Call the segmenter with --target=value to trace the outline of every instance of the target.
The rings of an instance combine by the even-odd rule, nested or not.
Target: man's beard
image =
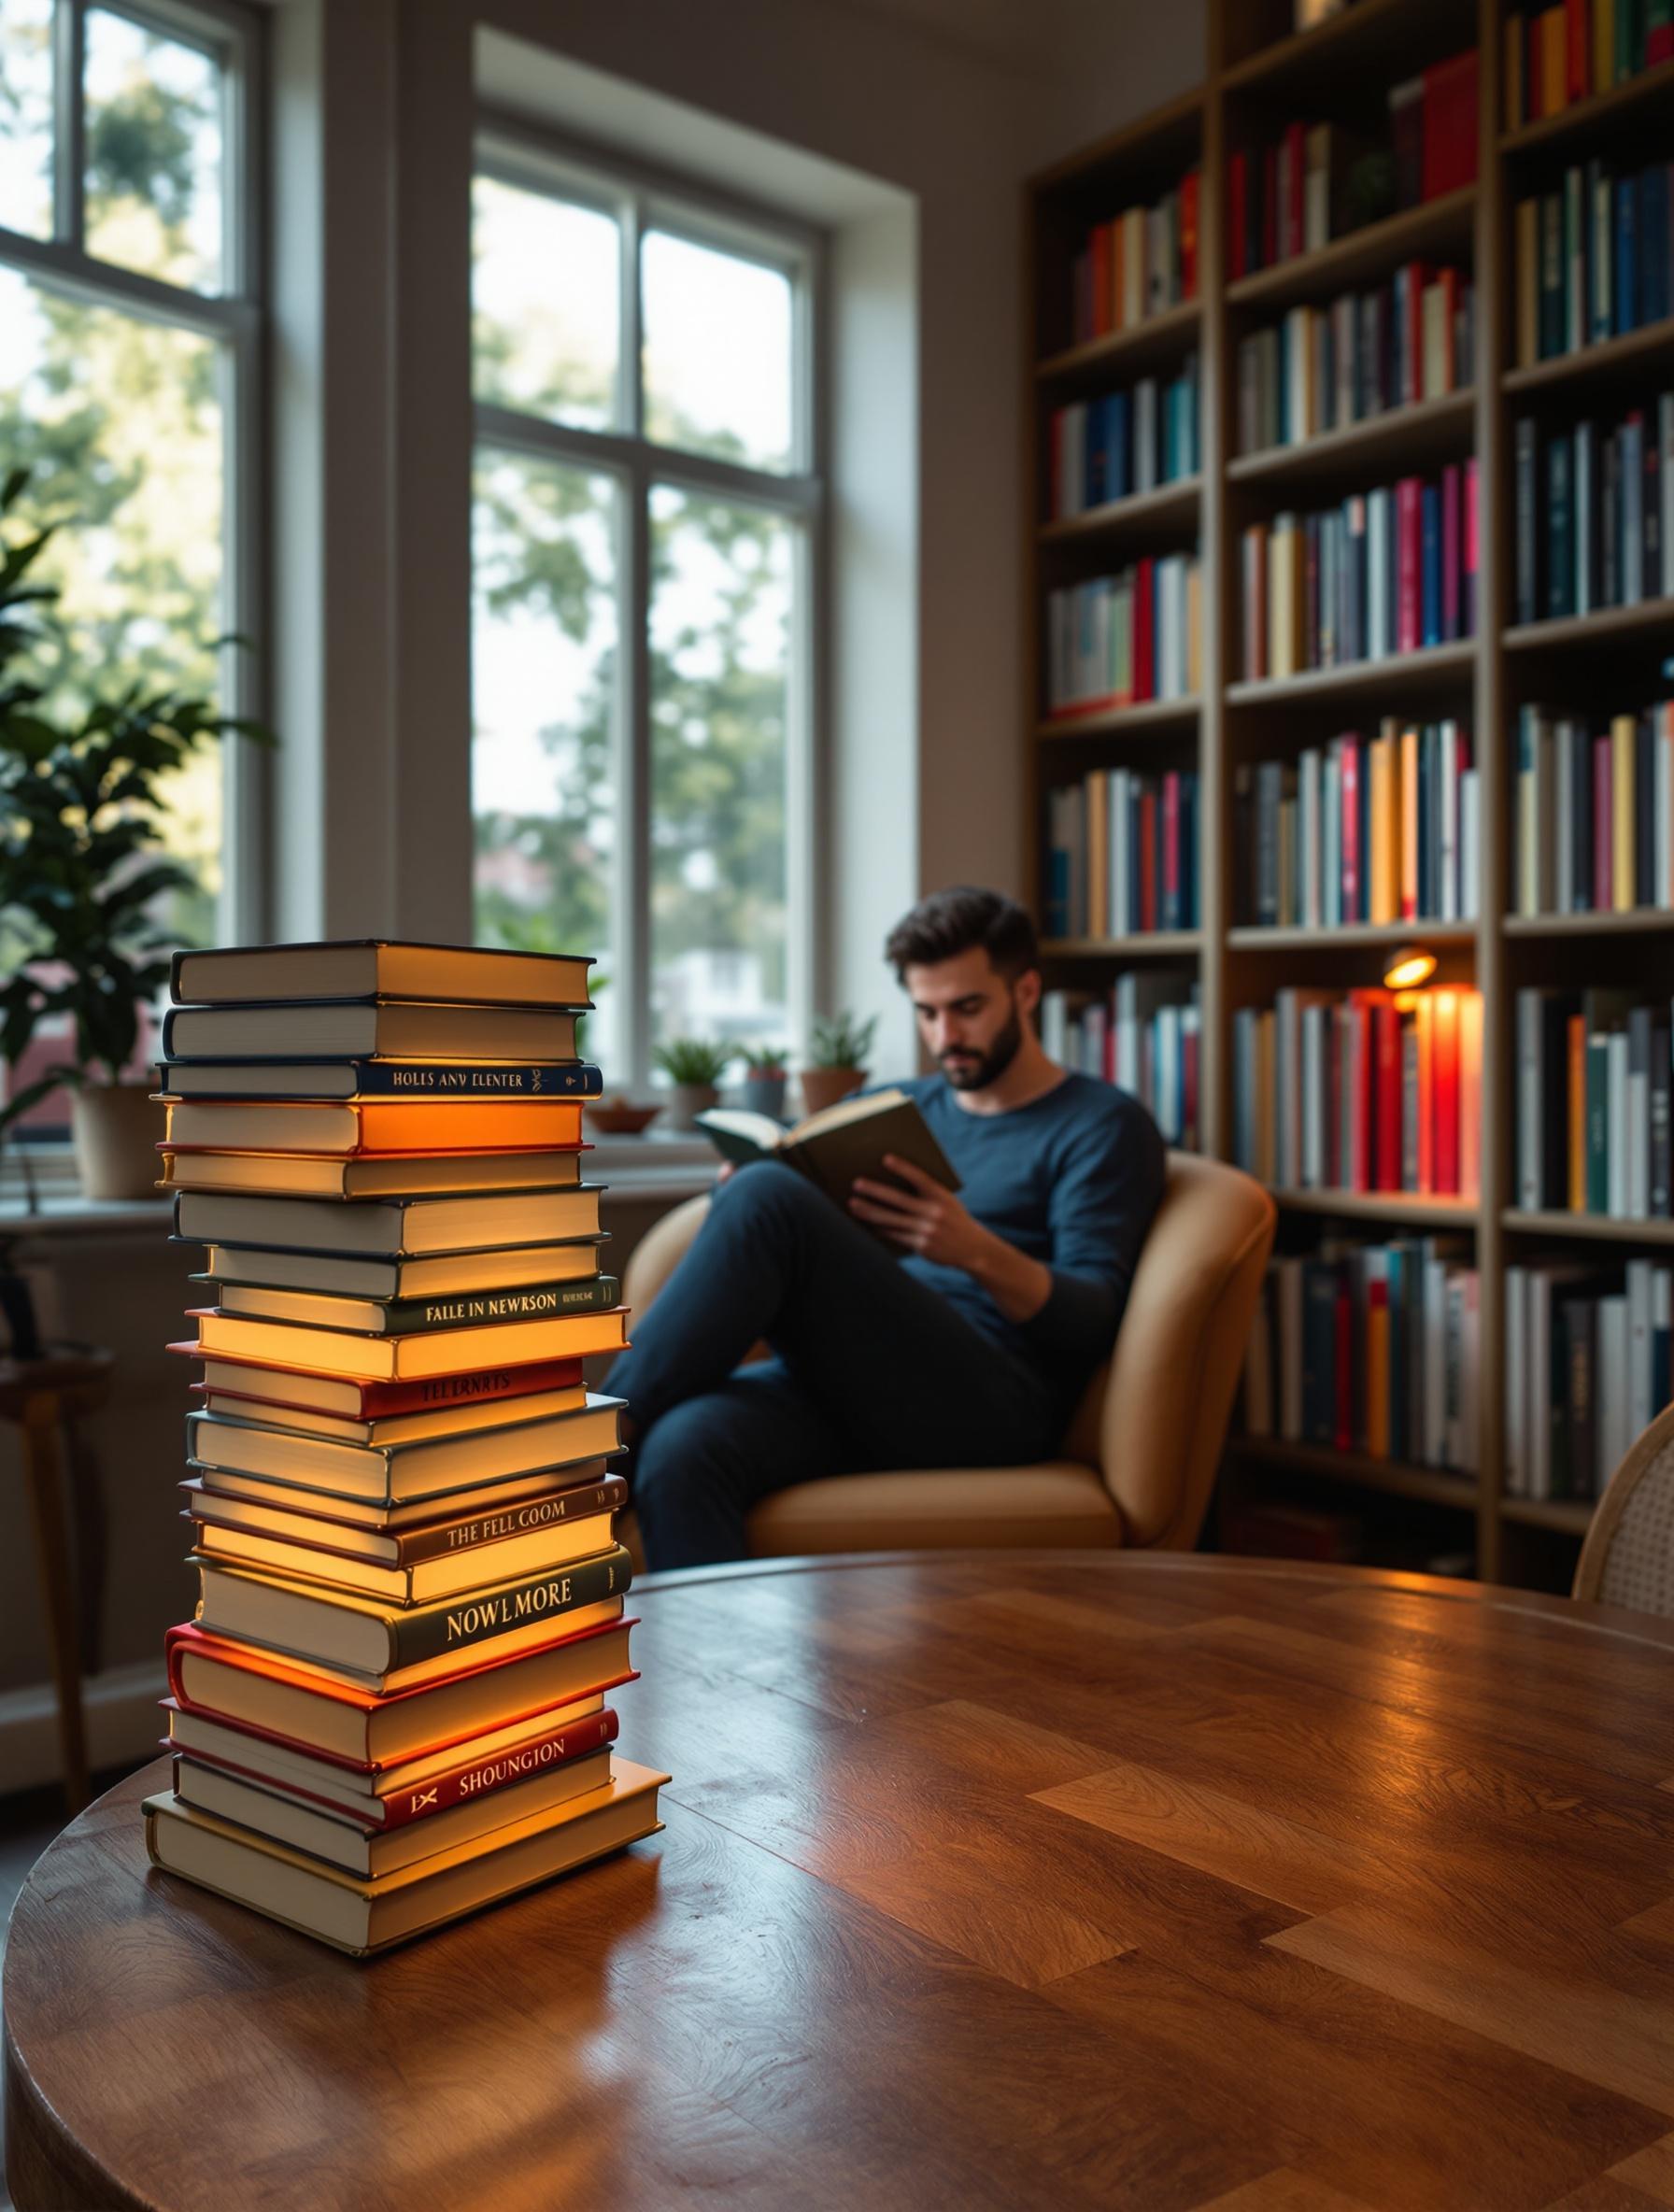
[[[986,1054],[975,1058],[967,1058],[944,1054],[942,1057],[943,1070],[952,1087],[963,1090],[973,1090],[986,1087],[999,1079],[1010,1065],[1020,1048],[1023,1039],[1022,1023],[1014,1000],[1010,1019],[993,1042]]]

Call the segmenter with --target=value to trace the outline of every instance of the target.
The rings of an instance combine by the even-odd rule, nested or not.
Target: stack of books
[[[1178,187],[1150,206],[1135,205],[1087,229],[1071,259],[1071,330],[1077,345],[1126,331],[1197,296],[1200,173],[1194,168],[1183,177]]]
[[[1514,214],[1515,345],[1518,368],[1558,357],[1658,322],[1668,315],[1674,297],[1674,243],[1669,236],[1670,165],[1660,160],[1639,170],[1618,174],[1603,158],[1567,169],[1560,189],[1518,201]]]
[[[177,1240],[208,1247],[196,1340],[175,1348],[203,1360],[184,1494],[202,1593],[194,1619],[167,1637],[174,1790],[145,1804],[152,1863],[354,1953],[373,1952],[656,1832],[660,1775],[612,1757],[611,1691],[629,1680],[628,1554],[614,1538],[620,1401],[587,1392],[581,1360],[627,1342],[618,1283],[600,1269],[599,1189],[581,1181],[581,1101],[599,1081],[575,1056],[575,1018],[588,1005],[588,960],[369,942],[177,955],[164,1033],[164,1186],[175,1192]]]
[[[1507,131],[1561,113],[1570,106],[1674,57],[1674,11],[1666,0],[1556,0],[1556,4],[1508,14],[1504,21],[1502,84],[1504,125]]]

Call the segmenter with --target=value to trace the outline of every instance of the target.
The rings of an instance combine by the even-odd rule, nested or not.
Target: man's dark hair
[[[953,886],[924,898],[893,928],[886,943],[886,957],[902,981],[907,965],[929,965],[949,959],[975,946],[986,949],[996,971],[1013,980],[1039,964],[1038,940],[1031,917],[1019,902],[994,889],[972,886]]]

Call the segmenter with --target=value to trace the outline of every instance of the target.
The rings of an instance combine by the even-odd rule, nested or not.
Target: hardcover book
[[[272,1245],[303,1252],[376,1255],[382,1258],[479,1250],[498,1242],[522,1245],[599,1236],[599,1185],[586,1184],[575,1189],[550,1188],[470,1195],[343,1201],[228,1193],[181,1192],[176,1197],[175,1235],[184,1241],[206,1244]]]
[[[401,1335],[343,1332],[321,1327],[307,1328],[206,1310],[196,1310],[200,1344],[206,1352],[227,1352],[282,1365],[368,1379],[397,1381],[471,1370],[499,1361],[507,1365],[618,1350],[626,1344],[626,1310],[616,1304],[620,1286],[614,1278],[600,1277],[592,1283],[563,1284],[563,1312],[545,1318],[477,1327],[445,1327]]]
[[[787,1128],[764,1115],[720,1108],[699,1113],[697,1120],[723,1157],[741,1167],[764,1158],[775,1158],[796,1169],[838,1203],[845,1203],[856,1176],[898,1183],[884,1165],[885,1155],[893,1154],[922,1169],[951,1191],[959,1188],[959,1178],[947,1161],[915,1099],[896,1088],[845,1099]]]
[[[500,1289],[574,1279],[597,1273],[603,1236],[593,1235],[560,1243],[496,1248],[419,1258],[383,1259],[211,1243],[206,1252],[204,1273],[220,1282],[375,1300],[395,1299]]]
[[[281,1000],[332,1000],[379,998],[412,1000],[587,1008],[589,957],[536,954],[399,941],[368,940],[307,943],[177,952],[171,962],[170,992],[176,1005],[259,1003]]]
[[[244,1408],[239,1418],[333,1432],[321,1421],[285,1421],[285,1412],[312,1414],[368,1426],[405,1420],[410,1426],[347,1439],[362,1442],[405,1440],[456,1431],[486,1422],[520,1420],[582,1404],[585,1398],[566,1395],[563,1407],[521,1402],[554,1393],[574,1393],[583,1384],[579,1358],[546,1359],[524,1364],[489,1367],[411,1381],[383,1382],[315,1374],[238,1355],[220,1354],[205,1359],[200,1388],[256,1402]],[[200,1345],[187,1340],[165,1347],[176,1354],[198,1357]]]
[[[526,1500],[547,1496],[558,1483],[579,1492],[606,1479],[608,1462],[600,1455],[556,1468],[539,1466],[520,1475],[447,1491],[397,1505],[365,1499],[234,1469],[209,1468],[189,1459],[190,1475],[219,1497],[241,1499],[280,1512],[309,1515],[357,1530],[388,1533],[432,1526],[442,1516],[497,1515]]]
[[[603,1085],[600,1067],[575,1060],[522,1064],[337,1058],[280,1063],[269,1061],[164,1061],[160,1065],[164,1092],[190,1099],[324,1100],[374,1099],[490,1102],[522,1099],[600,1097]]]
[[[438,1101],[417,1098],[378,1101],[273,1103],[263,1099],[205,1102],[167,1099],[164,1146],[232,1152],[277,1152],[325,1155],[429,1153],[447,1155],[495,1151],[519,1154],[582,1144],[582,1109],[578,1100],[449,1099]]]
[[[497,1833],[491,1850],[464,1844],[377,1879],[359,1878],[159,1794],[145,1800],[148,1849],[154,1867],[177,1874],[356,1956],[367,1956],[659,1832],[656,1794],[667,1777],[618,1759],[607,1792],[527,1818]]]
[[[347,1200],[433,1193],[455,1195],[475,1191],[551,1193],[558,1187],[579,1187],[580,1151],[487,1152],[338,1157],[289,1154],[243,1153],[160,1148],[163,1156],[160,1187],[183,1192],[253,1193]]]
[[[220,1312],[319,1327],[393,1335],[550,1318],[568,1312],[608,1308],[618,1301],[620,1285],[617,1277],[596,1274],[538,1284],[406,1299],[359,1299],[229,1283],[218,1284]],[[192,1281],[214,1283],[208,1275],[193,1275]]]
[[[173,1008],[163,1018],[161,1044],[163,1060],[272,1059],[286,1062],[310,1058],[380,1059],[532,1062],[575,1060],[576,1014],[541,1009],[382,1001],[365,1003],[237,1005]]]

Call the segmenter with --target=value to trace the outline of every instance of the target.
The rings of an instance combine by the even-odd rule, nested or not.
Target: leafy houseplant
[[[743,1087],[745,1107],[778,1120],[783,1117],[787,1070],[785,1054],[774,1048],[755,1048],[743,1054],[745,1074]]]
[[[833,1017],[816,1019],[812,1029],[807,1061],[801,1077],[805,1111],[811,1113],[824,1109],[862,1087],[867,1080],[867,1062],[875,1037],[877,1015],[858,1023],[846,1010]]]
[[[674,1037],[655,1047],[654,1063],[669,1077],[673,1093],[670,1127],[685,1130],[693,1127],[696,1114],[719,1103],[719,1079],[736,1055],[735,1048],[722,1042]]]
[[[67,1014],[73,1026],[73,1058],[48,1070],[0,1104],[0,1134],[59,1083],[70,1086],[84,1189],[96,1198],[148,1195],[157,1176],[153,1143],[161,1129],[145,1085],[121,1082],[139,1042],[141,1010],[167,979],[169,937],[153,919],[153,902],[171,891],[193,887],[186,869],[157,852],[166,778],[199,747],[234,730],[271,744],[267,730],[246,719],[218,715],[205,697],[131,683],[78,713],[49,714],[44,688],[23,672],[27,656],[42,642],[38,617],[58,596],[55,587],[27,580],[55,532],[49,526],[21,534],[0,528],[0,1061],[15,1069],[45,1017]],[[14,520],[26,480],[21,470],[0,486],[0,526]]]

